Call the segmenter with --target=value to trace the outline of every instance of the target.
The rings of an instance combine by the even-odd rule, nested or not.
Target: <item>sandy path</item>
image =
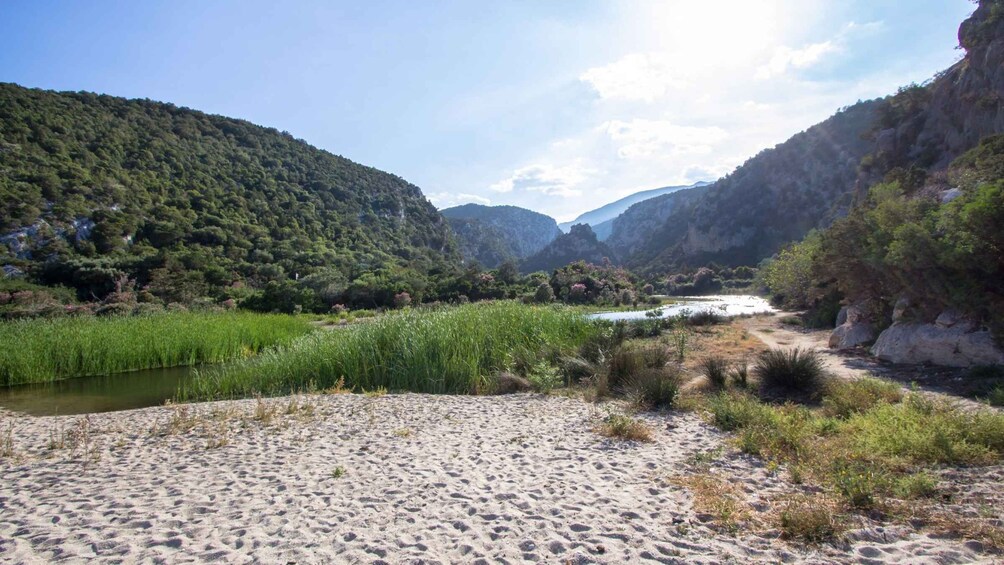
[[[552,396],[458,397],[405,394],[371,398],[353,395],[310,397],[311,413],[283,414],[287,399],[271,400],[278,409],[271,424],[254,419],[255,401],[207,404],[188,409],[199,416],[192,429],[162,436],[172,422],[186,422],[172,406],[90,416],[86,444],[49,451],[45,446],[54,429],[78,429],[82,418],[8,418],[17,459],[0,461],[0,562],[107,561],[361,563],[571,563],[882,562],[951,563],[990,562],[978,546],[890,528],[866,527],[850,534],[850,546],[798,547],[779,540],[777,530],[718,532],[704,515],[695,513],[691,491],[667,479],[677,474],[709,473],[736,487],[765,517],[781,490],[793,488],[758,462],[725,446],[725,436],[692,414],[645,415],[655,432],[653,443],[623,443],[599,437],[591,429],[603,412],[579,400]],[[712,464],[697,470],[694,455],[722,448]],[[207,448],[207,440],[228,437],[226,446]]]

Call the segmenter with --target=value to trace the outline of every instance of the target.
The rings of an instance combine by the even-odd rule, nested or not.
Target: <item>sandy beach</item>
[[[345,394],[165,407],[78,417],[32,417],[5,415],[1,426],[9,454],[0,465],[0,561],[13,563],[70,562],[494,563],[618,563],[646,561],[668,563],[789,562],[818,563],[993,563],[980,544],[861,522],[836,545],[809,546],[785,542],[768,520],[780,499],[795,493],[775,469],[728,446],[725,436],[691,412],[642,415],[655,432],[652,443],[623,442],[598,436],[593,428],[616,404],[595,405],[573,398],[524,394],[492,397],[433,396],[409,394],[372,397]],[[687,477],[701,477],[735,494],[741,528],[724,529],[695,496]],[[1003,472],[998,467],[982,469],[969,481],[992,488]]]

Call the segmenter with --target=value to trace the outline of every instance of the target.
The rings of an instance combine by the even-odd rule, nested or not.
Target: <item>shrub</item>
[[[607,416],[597,430],[599,434],[604,436],[623,440],[647,442],[652,440],[650,428],[643,422],[625,415],[617,414],[612,414]]]
[[[613,352],[608,366],[607,377],[608,386],[615,389],[623,389],[629,383],[632,378],[644,369],[663,369],[670,360],[668,352],[664,347],[656,345],[636,346],[625,345]]]
[[[546,283],[541,283],[537,288],[534,297],[534,301],[539,304],[547,304],[553,302],[555,298],[554,292],[550,284]]]
[[[743,360],[735,364],[730,371],[730,376],[734,385],[740,388],[744,389],[748,388],[749,380],[748,378],[749,370],[748,362],[744,359]]]
[[[726,393],[722,392],[712,397],[709,404],[713,417],[713,421],[716,426],[726,431],[732,431],[757,425],[766,426],[776,426],[776,415],[770,407],[759,402],[754,398],[746,394]]]
[[[628,394],[634,404],[644,409],[657,410],[673,408],[679,391],[679,370],[668,366],[661,368],[645,368],[634,375],[627,386],[629,392]]]
[[[719,356],[710,356],[703,359],[700,363],[699,367],[701,372],[712,386],[717,389],[724,389],[727,385],[729,366],[728,362],[723,358]]]
[[[898,459],[910,463],[979,464],[997,460],[1004,451],[1004,414],[989,411],[967,412],[949,405],[929,401],[913,393],[902,404],[879,404],[867,412],[851,414],[843,430],[848,436],[852,450],[863,457],[882,457]]]
[[[597,365],[579,357],[563,357],[561,364],[561,370],[569,382],[579,383],[587,380],[591,378],[599,372]]]
[[[925,472],[921,472],[898,478],[893,487],[893,493],[898,497],[904,499],[931,498],[937,494],[937,479],[929,473]]]
[[[989,394],[987,398],[988,403],[992,406],[1000,407],[1004,406],[1004,387],[1000,386],[996,386]]]
[[[754,372],[764,390],[814,394],[818,393],[823,384],[824,378],[824,369],[821,357],[816,351],[796,348],[788,350],[771,349],[762,353],[758,358],[754,368]]]
[[[411,295],[407,292],[401,292],[394,295],[394,307],[398,309],[406,308],[411,305],[412,301]]]
[[[704,326],[721,324],[725,322],[727,318],[716,312],[708,310],[702,310],[691,315],[687,320],[688,324],[695,326]]]
[[[527,376],[528,380],[536,391],[545,394],[562,384],[561,376],[556,368],[545,361],[541,361],[533,365]]]
[[[836,534],[838,530],[838,521],[831,507],[824,502],[803,497],[791,501],[783,508],[780,514],[780,521],[781,529],[786,538],[799,540],[811,543],[819,543],[831,540]]]
[[[533,389],[533,385],[530,381],[519,376],[508,372],[501,372],[495,377],[493,386],[489,387],[494,394],[510,394],[529,391]]]
[[[880,403],[894,404],[899,402],[903,396],[902,390],[894,383],[873,378],[864,378],[855,380],[842,380],[834,379],[825,384],[823,401],[824,413],[830,416],[845,418],[854,413],[861,413],[869,410]]]
[[[832,477],[834,484],[838,491],[852,507],[866,510],[874,507],[876,500],[882,489],[885,478],[882,474],[872,467],[863,463],[855,462],[850,463],[839,460],[835,463],[835,469]]]

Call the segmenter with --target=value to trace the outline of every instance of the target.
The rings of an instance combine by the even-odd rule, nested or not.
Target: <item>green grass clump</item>
[[[284,344],[311,331],[308,321],[289,316],[246,313],[211,313],[177,312],[150,315],[121,317],[85,317],[21,320],[0,323],[0,385],[46,382],[78,376],[108,374],[134,370],[220,362],[246,357],[272,346]]]
[[[823,402],[824,413],[831,416],[845,418],[855,413],[865,412],[881,403],[892,404],[900,402],[903,397],[903,392],[897,384],[879,379],[867,377],[855,380],[832,380],[826,384]]]
[[[794,348],[789,350],[777,349],[771,349],[762,353],[758,358],[754,367],[754,372],[764,390],[778,392],[812,394],[818,393],[824,382],[824,369],[821,357],[816,351]]]
[[[701,360],[699,367],[701,372],[715,389],[723,389],[727,386],[730,366],[727,360],[719,356],[710,356]]]
[[[600,328],[580,314],[557,307],[526,305],[514,302],[490,302],[433,310],[409,310],[385,315],[370,322],[331,332],[317,332],[299,339],[287,348],[269,351],[253,359],[228,366],[199,371],[190,386],[178,395],[183,399],[211,399],[245,397],[254,394],[273,395],[314,388],[325,389],[344,379],[344,386],[350,389],[405,391],[432,393],[472,393],[491,392],[495,375],[509,370],[526,374],[542,360],[559,360],[562,353],[573,351]]]
[[[679,369],[671,366],[660,368],[646,368],[635,374],[631,379],[627,387],[628,391],[628,396],[636,406],[643,409],[652,410],[659,410],[672,408],[675,404],[679,391],[680,374]]]
[[[613,351],[608,362],[606,383],[609,388],[618,391],[625,391],[631,384],[636,375],[647,369],[661,369],[667,366],[671,359],[669,351],[663,346],[659,344],[648,344],[626,343]]]
[[[996,386],[990,393],[987,398],[987,402],[992,406],[1000,407],[1004,407],[1004,386]]]

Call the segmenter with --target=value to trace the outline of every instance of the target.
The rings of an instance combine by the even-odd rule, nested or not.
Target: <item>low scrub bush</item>
[[[824,388],[823,406],[825,414],[836,417],[846,418],[855,413],[866,412],[881,403],[892,404],[900,402],[904,396],[900,387],[894,383],[874,378],[863,378],[855,380],[842,380],[834,379],[828,382]]]
[[[998,460],[1004,452],[1004,414],[993,412],[966,412],[951,406],[914,398],[920,395],[913,394],[907,401],[897,405],[879,404],[867,412],[854,414],[847,420],[843,432],[847,437],[852,450],[862,458],[879,456],[909,464],[932,463],[957,464],[985,464]]]
[[[757,359],[754,369],[754,373],[758,379],[762,390],[770,392],[797,393],[812,395],[818,394],[824,383],[824,367],[820,356],[816,351],[794,348],[789,350],[777,349],[771,349],[762,353]]]
[[[805,497],[801,497],[788,502],[779,515],[781,529],[786,538],[811,543],[822,543],[832,540],[841,528],[836,512],[827,501]]]
[[[704,326],[721,324],[727,321],[727,317],[716,312],[708,310],[702,310],[693,314],[687,318],[687,324],[694,326]]]
[[[545,361],[542,361],[535,364],[528,373],[527,377],[534,390],[541,393],[548,393],[562,384],[562,379],[558,369]]]

